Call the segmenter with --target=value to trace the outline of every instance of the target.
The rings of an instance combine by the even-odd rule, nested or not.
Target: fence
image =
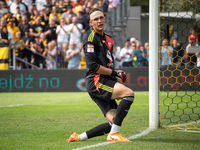
[[[15,50],[16,46],[15,48],[11,48],[11,42],[9,45],[9,68],[14,69],[12,70],[16,70],[16,60],[18,60],[26,64],[27,65],[31,66],[33,70],[34,68],[36,69],[40,69],[44,68],[42,66],[40,67],[34,65],[28,62],[23,59],[20,58],[15,55]],[[53,61],[54,67],[53,69],[56,69],[57,67],[57,62],[51,58],[48,57],[41,54],[42,53],[37,52],[36,54],[44,58],[45,59],[47,59],[51,61],[52,63]],[[32,50],[28,47],[24,46],[25,49],[32,52]],[[57,54],[56,57],[57,59]],[[11,52],[12,50],[12,53]],[[12,55],[12,58],[11,56]]]

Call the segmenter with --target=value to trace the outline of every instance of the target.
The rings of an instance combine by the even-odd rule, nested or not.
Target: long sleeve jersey
[[[88,37],[88,38],[85,39],[84,46],[83,45],[85,55],[86,65],[88,69],[87,74],[87,76],[92,75],[96,75],[96,71],[99,69],[100,65],[101,65],[107,68],[114,69],[114,64],[113,49],[113,45],[114,43],[112,39],[105,31],[103,36],[97,33],[93,30],[92,30]],[[114,77],[102,75],[101,76],[113,78]]]

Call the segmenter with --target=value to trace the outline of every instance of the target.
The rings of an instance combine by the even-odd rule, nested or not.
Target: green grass
[[[107,122],[106,118],[104,118],[100,110],[90,98],[87,93],[0,93],[0,150],[43,150],[47,149],[56,150],[68,150],[105,142],[106,140],[106,135],[90,139],[86,141],[73,143],[66,143],[65,141],[68,135],[70,135],[73,130],[79,134],[99,124]],[[176,132],[178,131],[161,128],[153,131],[146,135],[133,140],[131,143],[115,143],[101,146],[89,149],[100,150],[104,149],[106,150],[110,150],[117,149],[115,150],[150,149],[154,150],[157,149],[167,150],[174,149],[186,150],[191,149],[200,149],[200,133]],[[123,124],[120,130],[127,137],[138,134],[147,129],[149,125],[148,118],[149,118],[148,113],[149,108],[148,103],[148,92],[136,92],[135,100],[128,115],[124,120]],[[20,104],[20,106],[15,106]]]

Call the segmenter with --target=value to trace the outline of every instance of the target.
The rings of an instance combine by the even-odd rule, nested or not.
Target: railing
[[[32,67],[32,68],[39,69],[37,70],[42,69],[43,69],[43,67],[39,67],[32,64],[20,58],[15,56],[15,48],[11,48],[11,44],[9,44],[9,68],[13,68],[11,69],[16,70],[16,60],[18,60]],[[45,59],[47,59],[54,63],[54,68],[52,69],[56,69],[57,68],[57,64],[56,61],[51,58],[48,57],[43,55],[42,54],[37,52],[36,54],[44,58]],[[29,47],[23,46],[26,50],[28,50],[32,52],[32,51]],[[11,60],[11,50],[13,53],[12,53],[13,55],[13,60]],[[13,66],[11,66],[11,61],[13,61]]]

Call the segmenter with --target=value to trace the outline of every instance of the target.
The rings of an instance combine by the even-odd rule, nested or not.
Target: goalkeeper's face
[[[101,34],[104,30],[105,22],[106,18],[103,16],[98,16],[96,17],[92,20],[90,20],[90,24],[91,24],[93,28],[96,32]]]

